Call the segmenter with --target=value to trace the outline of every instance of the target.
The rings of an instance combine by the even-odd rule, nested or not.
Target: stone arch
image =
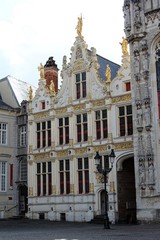
[[[117,201],[118,207],[118,222],[129,223],[135,223],[136,221],[136,198],[135,179],[134,159],[133,153],[127,153],[129,154],[121,155],[119,158],[117,162]]]
[[[19,206],[19,215],[24,216],[25,214],[28,210],[28,188],[26,184],[24,183],[25,184],[20,183],[17,187],[18,192]]]
[[[151,88],[152,93],[152,97],[154,98],[153,102],[158,103],[154,105],[155,111],[154,109],[154,113],[157,113],[157,118],[160,118],[160,32],[153,37],[151,44],[150,53],[150,76],[152,84],[152,90]],[[158,54],[159,56],[159,62],[157,62],[158,58]],[[159,66],[159,72],[158,69],[158,64]],[[156,75],[158,74],[159,76]]]

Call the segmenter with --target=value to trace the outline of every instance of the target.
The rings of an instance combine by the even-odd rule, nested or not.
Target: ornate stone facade
[[[158,86],[158,67],[156,66],[155,51],[155,47],[158,43],[160,39],[159,28],[159,15],[160,1],[135,0],[130,1],[124,1],[125,33],[130,45],[131,61],[132,96],[133,102],[133,109],[134,117],[133,115],[134,127],[134,154],[135,170],[140,174],[136,174],[136,185],[137,213],[137,220],[142,221],[150,221],[154,220],[157,221],[157,212],[160,208],[160,204],[157,204],[157,197],[160,203],[160,187],[159,182],[160,176],[159,172],[160,168],[158,157],[160,153],[159,142],[159,99],[157,84]]]

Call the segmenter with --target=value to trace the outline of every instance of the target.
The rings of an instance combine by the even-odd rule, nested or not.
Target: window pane
[[[71,169],[69,167],[69,160],[68,158],[65,162],[66,166],[65,165],[66,170],[67,170]]]
[[[59,121],[59,126],[63,126],[63,118],[60,118]]]
[[[88,158],[84,158],[84,169],[89,169],[89,163]]]
[[[69,117],[66,117],[65,120],[65,125],[69,125]]]
[[[81,123],[81,115],[77,115],[77,123]]]
[[[40,169],[40,163],[37,163],[37,173],[41,173],[40,172],[41,167]]]
[[[42,172],[45,173],[46,173],[46,163],[44,161],[42,164]]]
[[[124,107],[119,107],[119,116],[121,116],[125,115],[125,111]]]
[[[80,82],[80,74],[76,74],[76,82]]]
[[[84,114],[83,115],[83,122],[87,122],[87,113],[86,113]]]
[[[86,72],[83,72],[82,75],[82,81],[86,80]]]
[[[132,106],[130,105],[128,106],[127,107],[127,115],[130,114],[132,114]]]
[[[78,158],[78,169],[82,169],[82,158]]]
[[[46,128],[46,122],[42,122],[42,129],[45,130]]]
[[[41,130],[40,129],[40,123],[37,123],[37,131]]]
[[[96,112],[96,120],[99,120],[100,118],[100,111],[96,111],[95,114]]]
[[[48,162],[48,172],[51,172],[51,162]]]
[[[59,164],[60,170],[61,171],[65,170],[64,169],[63,160],[60,160]]]
[[[120,136],[125,136],[125,119],[126,118],[122,117],[120,119]]]
[[[102,118],[107,118],[107,110],[102,110]]]
[[[51,121],[48,121],[47,124],[49,126],[47,126],[49,130],[51,127]]]

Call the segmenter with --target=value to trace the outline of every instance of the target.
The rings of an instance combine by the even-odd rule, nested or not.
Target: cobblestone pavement
[[[131,225],[112,225],[110,229],[104,229],[103,225],[99,224],[87,223],[80,223],[58,222],[54,222],[42,220],[0,220],[0,240],[60,240],[143,240],[160,240],[160,224]]]

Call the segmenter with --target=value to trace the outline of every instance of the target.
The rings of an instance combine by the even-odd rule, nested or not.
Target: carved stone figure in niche
[[[142,59],[143,69],[144,71],[148,71],[149,69],[149,62],[148,53],[146,52],[142,55]]]
[[[152,147],[151,140],[151,136],[149,133],[146,140],[146,153],[148,157],[149,160],[153,159],[152,158],[152,154],[153,156],[152,151]]]
[[[44,67],[41,62],[40,65],[38,68],[38,69],[40,72],[40,78],[43,79],[44,79]]]
[[[80,37],[82,37],[82,25],[83,27],[82,14],[81,17],[78,17],[78,22],[76,27],[77,31],[77,35]]]
[[[123,11],[124,9],[124,18],[125,20],[124,25],[128,32],[131,28],[130,13],[130,6],[131,5],[127,4],[125,5]]]
[[[122,42],[120,43],[122,47],[122,52],[124,56],[128,54],[128,48],[127,50],[128,46],[128,43],[127,38],[126,40],[123,36],[122,38]]]
[[[142,126],[142,109],[139,108],[137,111],[136,124],[137,128],[143,127]]]
[[[134,6],[134,20],[136,24],[139,24],[141,22],[140,15],[140,9],[139,4],[137,1]]]
[[[111,80],[111,70],[108,64],[106,66],[106,74],[105,72],[106,76],[106,82],[110,82]]]
[[[76,59],[82,58],[82,51],[80,47],[78,47],[76,53]]]
[[[149,184],[153,184],[154,182],[154,166],[153,161],[149,161],[148,164],[148,182]]]
[[[139,57],[138,56],[134,58],[134,71],[135,73],[139,73]]]
[[[141,43],[141,50],[143,51],[148,49],[147,40],[143,40]]]
[[[145,169],[145,164],[144,159],[139,159],[139,179],[140,185],[145,183],[146,178]]]
[[[146,80],[145,82],[144,87],[144,102],[146,106],[146,108],[149,107],[150,99],[148,88],[148,84]]]
[[[139,56],[139,51],[138,42],[134,42],[134,47],[133,45],[134,49],[134,51],[133,49],[134,55],[135,57]]]
[[[151,111],[150,107],[146,107],[144,111],[145,122],[146,126],[150,126],[151,124]]]

